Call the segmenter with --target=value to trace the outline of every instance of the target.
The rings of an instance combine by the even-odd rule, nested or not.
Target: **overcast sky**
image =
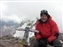
[[[61,0],[1,0],[4,1],[63,1]]]

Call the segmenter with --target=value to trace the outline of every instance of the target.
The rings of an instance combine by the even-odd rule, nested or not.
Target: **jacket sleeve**
[[[39,30],[39,25],[37,20],[35,27],[35,30]]]
[[[38,30],[39,32],[39,22],[37,21],[35,26],[35,30]],[[40,34],[35,32],[35,36],[38,40],[39,39],[41,38]]]
[[[48,39],[49,42],[51,42],[58,38],[59,32],[59,30],[57,25],[53,20],[51,23],[52,28],[51,26],[51,35]]]

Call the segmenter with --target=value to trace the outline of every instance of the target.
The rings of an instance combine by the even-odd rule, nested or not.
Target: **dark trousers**
[[[47,44],[48,44],[55,47],[62,47],[62,46],[61,42],[57,39],[55,40],[54,41],[50,43],[46,43],[48,42],[44,40],[40,40],[42,41],[40,42],[37,40],[35,41],[33,47],[47,47]]]

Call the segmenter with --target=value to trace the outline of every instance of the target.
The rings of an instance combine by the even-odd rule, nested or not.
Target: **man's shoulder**
[[[52,25],[56,24],[56,22],[52,19],[50,19],[49,23]]]
[[[37,19],[36,24],[40,24],[39,19],[38,21]]]

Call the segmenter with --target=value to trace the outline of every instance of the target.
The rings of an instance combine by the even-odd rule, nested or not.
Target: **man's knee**
[[[40,40],[39,42],[39,46],[44,47],[48,46],[47,45],[47,41],[45,40]]]
[[[36,39],[33,45],[33,47],[39,47],[39,43]]]
[[[47,42],[46,41],[40,40],[39,42],[37,39],[34,43],[34,46],[32,47],[46,47],[47,46]]]
[[[54,41],[53,42],[53,46],[56,47],[62,47],[62,43],[57,39]]]

